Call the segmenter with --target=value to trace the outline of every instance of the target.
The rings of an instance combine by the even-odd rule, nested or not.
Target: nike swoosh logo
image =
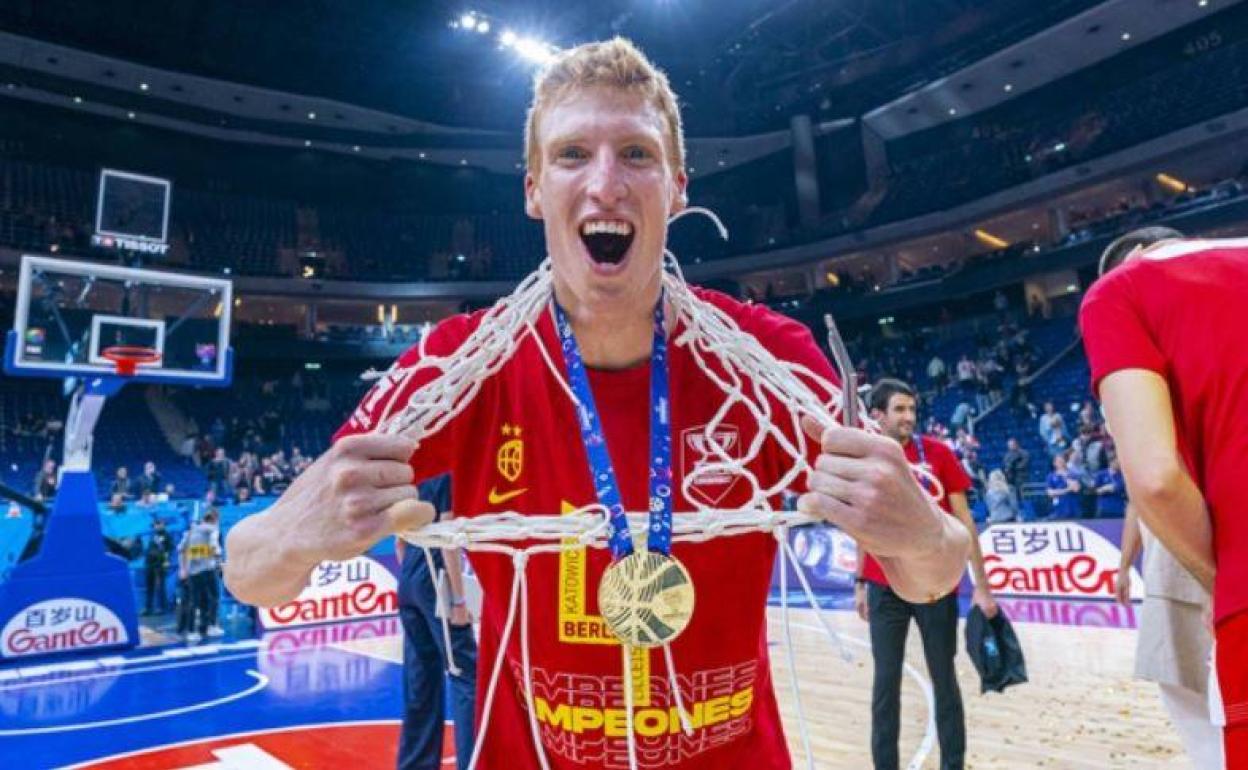
[[[499,494],[494,487],[488,492],[488,502],[492,505],[498,505],[506,502],[526,492],[528,488],[523,488]]]

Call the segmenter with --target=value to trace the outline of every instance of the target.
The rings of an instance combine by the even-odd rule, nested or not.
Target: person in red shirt
[[[957,770],[964,767],[966,742],[964,713],[955,667],[959,610],[956,582],[932,585],[929,599],[915,603],[895,594],[878,561],[866,552],[860,560],[855,587],[855,607],[860,617],[869,623],[874,666],[871,745],[875,770],[895,770],[899,767],[900,693],[906,642],[911,619],[918,625],[935,697],[935,716],[943,770]],[[975,583],[973,602],[990,618],[999,611],[989,588],[975,526],[965,493],[973,484],[952,450],[944,441],[916,434],[917,400],[913,387],[897,379],[884,378],[875,384],[868,399],[871,412],[884,434],[902,446],[909,462],[930,472],[941,485],[938,491],[929,479],[922,481],[932,494],[943,491],[938,503],[944,512],[957,519],[971,536],[971,562]]]
[[[1225,716],[1224,743],[1227,768],[1248,768],[1248,588],[1248,517],[1242,483],[1248,468],[1248,350],[1238,339],[1248,287],[1248,240],[1187,240],[1174,229],[1151,227],[1126,234],[1108,246],[1101,259],[1101,275],[1083,299],[1079,321],[1090,365],[1093,391],[1099,395],[1117,449],[1132,506],[1164,546],[1212,594],[1215,629],[1215,668]]]
[[[618,39],[565,51],[539,78],[527,130],[526,210],[543,222],[553,275],[553,297],[533,331],[519,338],[512,355],[444,429],[420,439],[371,433],[381,417],[404,404],[436,374],[380,379],[323,455],[265,512],[241,521],[230,531],[228,585],[243,602],[278,604],[297,594],[316,562],[358,554],[384,535],[423,526],[433,515],[416,497],[412,482],[451,469],[457,518],[507,511],[554,516],[600,501],[604,492],[589,468],[604,442],[624,509],[651,511],[652,452],[645,427],[656,413],[670,414],[670,495],[677,516],[698,506],[738,508],[751,498],[749,479],[736,471],[708,472],[715,459],[704,430],[727,397],[679,337],[686,327],[660,304],[667,220],[685,206],[686,179],[678,109],[666,80],[629,42]],[[767,664],[766,605],[776,547],[774,538],[761,533],[673,546],[698,592],[696,612],[670,647],[692,733],[682,731],[662,649],[633,652],[625,680],[619,643],[605,625],[595,596],[611,554],[593,547],[532,556],[526,563],[530,666],[525,667],[517,635],[500,651],[515,566],[511,559],[478,550],[470,556],[483,588],[478,682],[484,696],[501,653],[500,682],[488,712],[480,696],[478,722],[488,719],[477,767],[522,770],[539,767],[539,751],[558,770],[629,767],[629,727],[636,734],[638,766],[711,770],[791,767]],[[802,511],[842,527],[875,553],[900,592],[914,597],[931,585],[955,583],[969,546],[966,530],[939,513],[914,480],[899,446],[884,437],[808,422],[803,427],[812,438],[809,491],[798,500]],[[836,380],[806,327],[764,308],[693,288],[694,301],[721,311],[774,355]],[[485,316],[481,313],[448,318],[398,363],[406,368],[424,356],[452,356]],[[583,432],[588,408],[576,408],[550,366],[571,348],[579,351],[580,361],[565,360],[563,378],[583,369],[601,427],[592,444]],[[758,418],[737,403],[717,427],[716,444],[739,458],[758,430]],[[747,467],[763,484],[776,483],[796,461],[770,444]],[[661,346],[671,396],[655,406],[650,399]],[[625,684],[634,692],[634,723],[626,719]],[[525,670],[532,673],[533,712],[528,710]],[[687,496],[681,481],[702,468]]]

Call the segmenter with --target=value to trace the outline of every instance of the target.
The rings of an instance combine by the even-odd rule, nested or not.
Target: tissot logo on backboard
[[[979,534],[989,586],[997,594],[1022,596],[1055,596],[1075,598],[1113,598],[1121,551],[1109,539],[1092,529],[1073,522],[1048,522],[1044,523],[995,525]],[[1143,599],[1142,579],[1132,567],[1132,599]]]
[[[393,574],[380,563],[365,555],[342,562],[323,562],[314,569],[308,584],[297,598],[288,603],[260,611],[261,622],[265,629],[287,628],[304,625],[395,614],[398,607],[397,582]]]
[[[680,443],[682,470],[685,477],[699,471],[696,481],[691,485],[691,491],[698,501],[711,506],[718,505],[740,480],[739,476],[724,468],[706,468],[723,462],[716,449],[716,444],[730,459],[737,460],[741,458],[741,446],[739,430],[735,425],[721,424],[708,436],[706,424],[682,431]]]
[[[106,606],[80,598],[63,598],[42,601],[31,605],[14,615],[0,632],[0,653],[4,658],[121,645],[129,641],[125,627],[116,615]]]

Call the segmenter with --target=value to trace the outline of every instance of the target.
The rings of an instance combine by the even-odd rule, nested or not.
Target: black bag
[[[991,619],[987,618],[979,607],[973,605],[967,617],[965,633],[966,649],[981,679],[981,693],[991,691],[1002,692],[1007,686],[1028,682],[1023,652],[1011,624],[1003,612],[999,612]]]

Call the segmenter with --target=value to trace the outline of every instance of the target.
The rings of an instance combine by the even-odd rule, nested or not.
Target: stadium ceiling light
[[[83,100],[81,96],[75,96],[74,95],[73,100],[75,104],[80,104],[84,101]]]
[[[973,234],[980,242],[994,249],[1002,249],[1007,248],[1011,243],[983,229],[976,229]]]
[[[312,143],[311,140],[305,140],[304,142],[304,146],[307,147],[311,147]]]
[[[361,148],[359,145],[354,145],[353,148],[352,148],[354,152],[360,152]]]
[[[475,14],[471,12],[461,15],[459,22],[460,26],[465,29],[470,30],[475,28],[477,21]]]
[[[948,114],[951,116],[956,116],[957,112],[956,108],[951,107],[950,109],[949,107]]]
[[[419,152],[417,156],[421,159],[425,159],[426,157],[426,153],[424,152]]]
[[[481,34],[487,34],[490,30],[491,26],[488,20],[483,19],[479,20],[476,26],[476,31]]]
[[[1208,0],[1199,0],[1198,5],[1200,7],[1207,7],[1208,4]]]
[[[316,118],[316,113],[313,111],[309,111],[307,114],[307,118],[310,120],[315,120]]]
[[[1012,91],[1014,87],[1013,84],[1007,83],[1003,86],[1003,90],[1008,93]]]
[[[539,64],[544,64],[554,59],[557,49],[549,44],[533,38],[519,37],[511,46],[520,57]]]
[[[137,115],[133,112],[128,112],[126,116],[130,119],[135,119]]]
[[[141,82],[139,85],[139,89],[142,91],[148,91],[150,87],[149,84],[145,82]]]
[[[1129,32],[1126,32],[1122,33],[1121,38],[1124,41],[1128,41],[1131,39],[1131,35]]]
[[[505,47],[510,47],[514,45],[519,37],[510,29],[505,29],[501,34],[499,39],[501,44]]]

